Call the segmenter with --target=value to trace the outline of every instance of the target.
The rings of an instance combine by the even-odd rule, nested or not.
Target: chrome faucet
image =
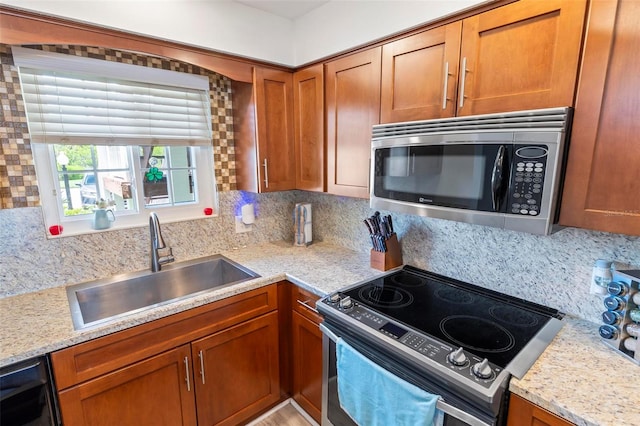
[[[167,248],[165,243],[162,237],[161,230],[158,218],[156,212],[151,212],[149,221],[150,229],[151,251],[150,249],[151,265],[151,272],[157,272],[161,270],[161,265],[172,262],[175,260],[173,256],[171,247],[168,248],[169,252],[167,256],[160,256],[159,250]]]

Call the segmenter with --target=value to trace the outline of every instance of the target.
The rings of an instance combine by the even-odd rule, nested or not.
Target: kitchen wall
[[[293,63],[297,66],[343,51],[419,26],[448,15],[495,0],[440,0],[364,1],[339,1],[333,0],[294,20],[293,37],[294,59]]]
[[[394,214],[394,221],[400,238],[405,263],[446,275],[559,309],[575,316],[597,322],[602,311],[600,298],[588,294],[592,264],[599,258],[614,260],[618,269],[631,268],[640,269],[640,238],[569,228],[545,237],[436,219]],[[3,123],[0,129],[0,195],[14,203],[0,210],[0,298],[8,296],[148,268],[149,239],[147,227],[124,230],[114,230],[81,236],[47,240],[38,197],[23,109],[19,95],[19,85],[7,46],[0,45],[0,60],[3,68],[0,77],[0,98],[3,110]],[[186,260],[234,248],[270,241],[293,241],[292,213],[295,202],[311,202],[313,206],[314,242],[324,241],[364,252],[369,250],[368,236],[362,220],[373,213],[365,200],[300,191],[292,191],[267,194],[251,194],[235,190],[235,170],[232,128],[225,127],[217,133],[214,145],[220,202],[220,216],[190,221],[162,224],[164,236],[178,260]],[[256,203],[257,220],[252,233],[235,234],[234,216],[239,206],[246,202]],[[95,52],[90,49],[70,49],[77,52],[119,57],[117,52]],[[221,121],[226,123],[229,106],[223,102],[214,106],[221,108]],[[23,200],[21,194],[28,191],[33,195]],[[135,58],[145,64],[149,58]],[[224,153],[219,139],[225,139]]]
[[[149,239],[147,227],[97,233],[73,237],[47,239],[39,198],[37,182],[17,69],[14,65],[10,46],[0,44],[0,103],[3,115],[0,130],[0,297],[8,296],[147,268],[149,259]],[[286,212],[292,212],[294,194],[258,195],[236,191],[232,99],[230,80],[222,75],[182,62],[111,49],[67,45],[61,46],[36,46],[40,49],[54,52],[209,76],[210,86],[214,161],[216,180],[220,203],[218,216],[163,225],[164,237],[179,261],[216,253],[223,250],[262,242],[294,238],[291,224],[283,221]],[[235,215],[244,202],[254,202],[259,205],[256,212],[258,219],[253,232],[235,235]]]
[[[294,21],[231,1],[192,1],[168,0],[151,2],[145,1],[101,1],[83,2],[75,0],[42,1],[38,0],[0,0],[7,5],[126,31],[179,42],[289,66],[297,66],[405,30],[481,3],[486,3],[494,0],[439,0],[349,1],[333,0],[322,5],[308,14]]]

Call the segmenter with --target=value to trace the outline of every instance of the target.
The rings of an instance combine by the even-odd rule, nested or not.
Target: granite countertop
[[[286,279],[319,295],[327,294],[345,286],[369,279],[382,273],[369,267],[369,255],[324,243],[315,243],[308,247],[293,247],[290,243],[276,242],[221,252],[227,257],[258,273],[262,276],[230,287],[213,290],[204,294],[127,316],[111,323],[78,331],[73,328],[65,288],[59,287],[32,293],[0,299],[0,318],[3,325],[0,337],[0,367],[44,354],[140,324]],[[599,425],[640,426],[640,405],[637,400],[640,393],[640,367],[603,344],[597,335],[597,324],[565,317],[563,328],[543,354],[522,379],[513,378],[510,383],[511,391],[560,416],[579,425]]]

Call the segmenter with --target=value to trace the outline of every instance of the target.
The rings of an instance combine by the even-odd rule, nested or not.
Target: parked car
[[[94,206],[97,200],[97,196],[96,179],[95,174],[85,174],[80,185],[80,190],[81,202],[83,207],[90,206]]]

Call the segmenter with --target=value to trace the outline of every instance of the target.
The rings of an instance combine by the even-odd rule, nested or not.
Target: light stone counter
[[[262,276],[230,287],[213,290],[197,296],[136,313],[110,323],[76,331],[73,327],[65,286],[0,299],[0,367],[34,357],[189,309],[286,279],[308,289],[317,294],[323,295],[343,287],[381,274],[382,272],[369,268],[369,255],[329,244],[314,244],[307,247],[293,247],[289,242],[261,244],[220,253],[257,273]]]
[[[227,257],[258,273],[261,277],[230,287],[219,289],[182,301],[172,303],[126,317],[113,323],[79,331],[73,329],[65,288],[61,287],[0,299],[0,367],[47,353],[169,315],[276,282],[287,279],[319,295],[324,295],[345,286],[377,276],[382,272],[369,268],[369,255],[326,243],[314,244],[308,247],[293,247],[288,243],[268,243],[222,252]],[[555,339],[522,380],[512,379],[510,388],[513,392],[554,413],[579,425],[640,426],[640,367],[604,345],[597,336],[597,324],[566,318],[564,327]]]
[[[597,332],[598,325],[586,321],[565,318],[563,328],[545,351],[521,380],[514,378],[510,381],[510,391],[580,426],[640,426],[640,366],[612,349],[601,341]]]

